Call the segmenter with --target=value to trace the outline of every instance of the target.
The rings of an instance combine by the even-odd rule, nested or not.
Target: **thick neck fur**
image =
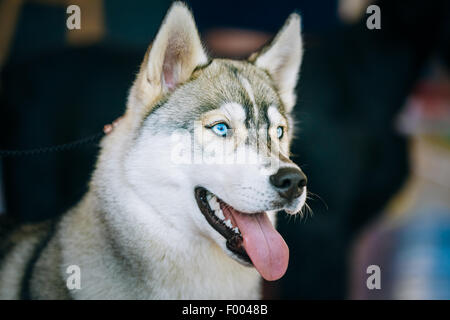
[[[132,135],[114,132],[103,140],[101,152],[88,194],[67,218],[69,231],[75,239],[68,239],[65,245],[78,252],[75,259],[69,255],[64,260],[66,264],[80,264],[82,275],[82,289],[75,293],[79,298],[156,299],[254,299],[260,297],[260,277],[254,268],[245,267],[230,258],[212,241],[203,234],[183,231],[183,225],[176,225],[165,217],[178,212],[160,212],[137,196],[124,177],[123,165],[124,161],[119,155],[125,155]],[[128,130],[129,122],[125,118],[115,131]],[[69,220],[82,218],[83,223],[77,227]]]

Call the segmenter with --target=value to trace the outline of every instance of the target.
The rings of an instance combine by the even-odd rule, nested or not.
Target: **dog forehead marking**
[[[242,105],[238,103],[234,102],[230,102],[232,103],[227,103],[223,104],[220,108],[227,116],[230,119],[234,119],[238,121],[245,121],[246,117],[246,113]]]
[[[254,93],[250,83],[245,77],[241,76],[239,76],[239,79],[251,102],[253,107],[253,111],[254,117],[256,120],[258,117],[258,107],[256,104]]]
[[[271,123],[274,124],[285,124],[285,119],[281,114],[277,107],[273,105],[270,105],[268,109],[267,114]]]
[[[252,104],[255,105],[255,99],[253,91],[251,86],[249,82],[245,77],[241,76],[239,76],[239,79],[244,88],[248,95]]]

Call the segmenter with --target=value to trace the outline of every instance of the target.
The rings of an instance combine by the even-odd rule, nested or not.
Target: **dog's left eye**
[[[229,128],[227,124],[223,123],[218,123],[211,127],[212,131],[219,136],[223,137],[227,136],[227,135]]]
[[[281,139],[283,137],[284,133],[284,128],[281,126],[280,125],[277,129],[277,135],[278,139]]]

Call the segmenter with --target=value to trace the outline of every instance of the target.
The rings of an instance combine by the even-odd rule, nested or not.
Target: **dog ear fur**
[[[208,62],[208,58],[202,45],[192,14],[186,6],[186,5],[180,2],[174,2],[170,8],[153,42],[148,49],[136,80],[130,93],[129,102],[129,108],[134,108],[139,104],[145,109],[164,94],[173,90],[180,84],[188,80],[196,67]]]
[[[299,71],[302,59],[303,49],[301,34],[300,16],[294,12],[289,17],[282,28],[278,33],[270,44],[259,52],[253,54],[249,59],[257,66],[267,71],[273,79],[287,111],[290,112],[294,106],[296,101],[295,88],[297,83]]]

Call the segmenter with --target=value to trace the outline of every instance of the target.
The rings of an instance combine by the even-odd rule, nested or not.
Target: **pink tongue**
[[[283,276],[287,269],[289,258],[289,248],[280,234],[276,231],[265,212],[254,214],[245,214],[228,207],[222,208],[226,217],[228,212],[233,218],[243,237],[243,244],[245,249],[253,264],[263,278],[269,281],[277,280]]]

